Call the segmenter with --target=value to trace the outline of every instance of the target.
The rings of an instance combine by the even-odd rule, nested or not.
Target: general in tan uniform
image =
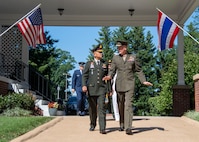
[[[126,130],[126,134],[131,135],[132,133],[131,129],[132,127],[133,112],[132,107],[133,96],[134,92],[135,80],[135,75],[137,72],[138,77],[141,82],[142,83],[149,86],[152,85],[151,83],[146,81],[145,77],[141,68],[141,66],[136,56],[128,53],[127,50],[127,44],[129,44],[125,41],[117,41],[116,47],[117,45],[118,49],[119,55],[114,55],[109,74],[102,80],[109,80],[113,78],[117,70],[117,73],[115,89],[116,90],[118,97],[117,95],[119,110],[120,118],[119,123],[120,121],[120,127],[119,131],[123,131]]]

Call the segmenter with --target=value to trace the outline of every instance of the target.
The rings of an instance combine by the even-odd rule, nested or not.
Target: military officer
[[[103,81],[102,78],[106,76],[108,72],[108,63],[102,60],[102,54],[103,48],[101,44],[97,45],[92,51],[94,58],[94,60],[86,62],[85,69],[84,69],[82,77],[82,89],[83,91],[88,93],[89,110],[90,122],[90,131],[94,131],[94,130],[96,126],[97,115],[99,115],[98,118],[99,127],[101,135],[102,134],[106,134],[106,129],[105,131],[106,125],[106,115],[105,100],[105,96],[107,92],[107,85],[106,81]]]
[[[84,68],[84,64],[86,63],[83,62],[79,62],[79,69],[74,71],[72,78],[72,90],[71,90],[73,94],[76,90],[77,98],[77,115],[84,116],[86,114],[85,109],[86,96],[85,92],[82,91],[82,73]]]
[[[119,54],[113,56],[110,71],[108,75],[109,76],[104,77],[103,80],[109,80],[113,78],[117,70],[117,73],[115,89],[117,93],[120,118],[119,120],[120,126],[120,127],[119,131],[123,131],[126,130],[126,134],[130,135],[133,134],[131,130],[132,126],[132,121],[133,115],[132,104],[134,91],[135,81],[135,74],[137,74],[139,79],[141,83],[148,86],[152,86],[152,83],[146,81],[146,80],[137,57],[134,55],[127,52],[127,47],[128,43],[125,41],[118,40],[116,44]]]

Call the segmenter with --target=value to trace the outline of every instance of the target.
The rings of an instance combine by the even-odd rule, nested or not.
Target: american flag
[[[39,8],[34,11],[28,16],[17,24],[20,31],[28,43],[28,45],[32,47],[36,47],[36,44],[45,44],[46,42],[44,31],[42,16],[41,9]]]
[[[158,31],[159,43],[159,47],[160,51],[167,49],[174,47],[173,46],[174,41],[179,31],[179,27],[169,18],[165,14],[160,11],[158,11],[158,18],[157,25]]]

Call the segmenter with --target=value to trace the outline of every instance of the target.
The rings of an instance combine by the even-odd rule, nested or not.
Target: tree
[[[138,78],[136,79],[135,90],[134,103],[133,103],[137,109],[138,110],[136,114],[139,115],[146,115],[148,114],[150,109],[149,108],[148,100],[151,96],[155,96],[156,94],[157,84],[158,84],[156,72],[156,58],[155,54],[157,50],[154,45],[153,46],[152,39],[153,37],[149,31],[147,33],[145,38],[144,31],[145,29],[142,27],[132,27],[132,28],[129,33],[129,46],[130,44],[129,50],[131,53],[136,54],[136,55],[139,59],[142,66],[142,69],[145,75],[147,81],[151,82],[155,85],[152,87],[147,87],[141,84]]]
[[[130,28],[128,27],[127,27],[123,26],[125,27],[120,27],[116,28],[113,32],[113,38],[112,40],[115,44],[117,40],[120,40],[129,41],[130,37],[129,32]],[[114,51],[115,53],[117,50],[117,48],[115,48]]]
[[[163,71],[162,74],[159,87],[162,90],[159,93],[159,95],[151,98],[149,100],[150,110],[150,114],[153,115],[169,115],[171,114],[172,106],[172,88],[177,82],[177,62],[175,58],[174,58],[169,61],[170,60],[166,60],[171,63],[170,64],[167,69],[167,71]]]
[[[185,36],[184,38],[185,44],[184,42],[185,50],[185,70],[185,83],[191,87],[191,107],[193,110],[195,106],[194,105],[195,101],[194,100],[194,85],[193,76],[198,73],[199,73],[198,61],[199,61],[198,55],[199,53],[199,46],[197,42],[193,41],[189,36]],[[196,14],[197,14],[194,19],[193,24],[192,22],[188,25],[187,26],[189,34],[193,36],[198,42],[199,40],[199,30],[198,26],[199,22],[197,21],[198,19],[199,12],[197,8]]]
[[[51,81],[56,84],[56,89],[59,84],[60,88],[60,97],[61,95],[63,99],[64,98],[65,92],[66,77],[64,73],[68,73],[71,70],[75,68],[75,64],[76,62],[74,58],[75,57],[72,57],[68,51],[64,51],[60,49],[56,49],[55,52],[58,56],[55,58],[51,58],[51,69],[50,69],[52,74],[51,75]],[[67,80],[67,89],[70,84],[69,80],[68,82]],[[68,75],[67,77],[68,79],[72,76]]]
[[[58,84],[60,87],[60,96],[64,96],[65,84],[65,77],[62,73],[66,73],[73,69],[74,69],[76,61],[75,61],[74,57],[72,57],[68,51],[64,51],[60,49],[56,49],[54,46],[55,43],[59,41],[57,40],[52,39],[48,32],[45,32],[46,36],[46,41],[48,42],[44,45],[40,45],[38,46],[34,49],[30,49],[29,54],[30,54],[29,63],[31,65],[53,84],[54,85],[50,88],[52,94],[56,94],[57,91],[56,91]],[[67,84],[69,85],[69,81]]]
[[[177,84],[177,72],[176,47],[172,48],[174,49],[167,50],[157,54],[159,58],[158,63],[162,71],[161,72],[161,76],[160,85],[161,91],[158,96],[149,99],[150,109],[151,114],[156,115],[171,115],[172,113],[172,87]],[[199,58],[198,54],[199,52],[198,44],[192,40],[189,36],[185,36],[184,39],[184,45],[185,49],[184,58],[184,66],[185,74],[184,72],[185,80],[185,84],[191,87],[191,92],[190,90],[191,98],[191,108],[193,108],[194,104],[194,86],[193,77],[195,74],[199,72]],[[198,25],[191,22],[187,27],[188,29],[188,33],[192,35],[194,38],[198,39],[199,37],[198,28],[193,25]]]
[[[95,40],[99,43],[97,44],[102,44],[103,46],[103,59],[106,61],[110,60],[111,59],[112,59],[114,51],[113,50],[113,46],[112,48],[113,43],[112,38],[112,34],[110,30],[110,27],[106,26],[104,28],[103,26],[99,32],[98,31],[99,35],[99,39],[97,39]],[[93,55],[91,51],[90,54],[88,56],[87,60],[93,60]],[[96,46],[98,45],[93,45],[93,49]]]
[[[104,26],[106,27],[102,27],[101,31],[99,33],[99,40],[96,40],[100,43],[102,43],[103,47],[103,59],[106,61],[110,60],[111,58],[112,60],[113,54],[114,53],[112,49],[112,45],[114,45],[113,41],[112,40],[112,34],[110,30],[110,27]]]
[[[51,58],[55,58],[57,55],[55,53],[55,47],[52,46],[57,42],[59,41],[57,40],[52,39],[50,35],[49,34],[48,36],[49,32],[45,32],[46,38],[46,44],[44,45],[39,45],[35,48],[31,48],[29,52],[29,64],[31,65],[37,70],[41,73],[48,79],[50,79],[50,75],[51,75],[49,63]]]

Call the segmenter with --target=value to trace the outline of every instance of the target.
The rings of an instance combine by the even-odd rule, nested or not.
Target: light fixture
[[[60,16],[63,15],[63,14],[64,9],[63,8],[59,8],[57,9],[58,11]]]
[[[134,13],[135,9],[128,9],[128,10],[131,17]]]

